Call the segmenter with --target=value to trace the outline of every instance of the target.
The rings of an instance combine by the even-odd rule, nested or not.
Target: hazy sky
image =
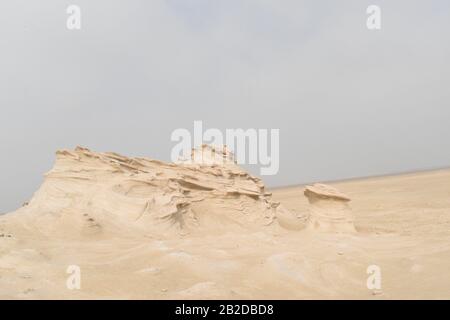
[[[205,128],[280,128],[280,172],[263,179],[272,186],[382,174],[450,165],[450,2],[446,0],[411,1],[317,0],[126,0],[45,0],[41,1],[3,0],[0,4],[0,135],[1,147],[0,212],[13,210],[31,197],[42,181],[42,175],[52,167],[55,150],[82,145],[98,151],[109,151],[168,160],[174,143],[169,140],[175,128],[193,129],[193,120],[202,120]],[[381,30],[372,32],[366,28],[366,7],[371,4],[379,5],[382,11]],[[82,30],[69,31],[66,27],[67,8],[71,3],[81,7]]]

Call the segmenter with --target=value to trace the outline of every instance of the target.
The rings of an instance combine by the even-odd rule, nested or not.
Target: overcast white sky
[[[270,186],[288,185],[321,180],[330,180],[446,166],[450,165],[450,2],[445,0],[412,1],[318,0],[127,0],[45,0],[41,1],[5,0],[0,2],[0,136],[1,146],[0,213],[13,210],[29,199],[42,181],[42,175],[52,167],[55,150],[83,145],[97,151],[109,151],[169,160],[171,147],[170,134],[176,128],[192,129],[194,120],[202,120],[205,128],[280,128],[280,172],[275,176],[263,177]],[[372,3],[382,8],[382,30],[370,32],[366,27],[366,9]],[[66,30],[66,7],[71,4],[79,5],[82,11],[82,29],[77,31]]]

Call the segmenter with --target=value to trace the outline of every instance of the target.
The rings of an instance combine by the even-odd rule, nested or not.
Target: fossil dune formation
[[[313,229],[316,230],[328,232],[355,232],[352,214],[348,204],[350,198],[333,187],[322,184],[313,184],[315,185],[305,187],[304,195],[308,198],[311,208],[308,222],[308,226]]]
[[[44,182],[29,202],[15,212],[0,216],[0,299],[43,298],[79,299],[102,298],[176,299],[303,298],[350,298],[373,299],[406,298],[450,298],[450,283],[447,273],[450,266],[450,170],[345,182],[328,186],[321,184],[272,190],[274,194],[267,192],[262,180],[247,173],[234,162],[233,155],[224,148],[204,145],[192,153],[191,158],[177,163],[166,163],[145,158],[129,158],[113,153],[97,153],[81,147],[57,152],[55,165],[45,176]],[[378,264],[382,272],[382,289],[367,288],[367,267]],[[81,289],[70,290],[66,285],[68,266],[79,266],[81,273]],[[352,210],[349,204],[350,198],[335,187],[352,197]]]
[[[279,204],[271,200],[271,195],[265,191],[265,187],[261,180],[246,173],[230,159],[230,155],[212,147],[203,146],[200,150],[193,152],[193,161],[179,164],[165,163],[159,161],[141,158],[129,158],[113,153],[96,153],[84,148],[78,147],[73,151],[63,150],[58,152],[55,167],[45,175],[45,181],[26,206],[19,210],[21,214],[15,213],[21,218],[26,216],[32,225],[38,227],[41,233],[51,236],[72,237],[77,238],[81,236],[108,237],[114,234],[132,233],[137,234],[185,234],[212,231],[216,233],[223,227],[237,229],[271,225],[278,211],[283,211]],[[221,163],[218,158],[225,160]]]

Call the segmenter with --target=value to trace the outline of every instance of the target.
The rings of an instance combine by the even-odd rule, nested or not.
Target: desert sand
[[[42,185],[29,202],[15,212],[0,216],[0,299],[450,299],[450,170],[440,170],[385,177],[275,189],[268,192],[261,179],[251,176],[237,165],[226,149],[204,146],[199,150],[195,150],[191,162],[173,164],[144,158],[130,158],[113,153],[97,153],[84,148],[58,151],[54,168],[46,174]],[[381,273],[381,289],[367,288],[367,267],[377,265]],[[68,267],[74,265],[80,268],[81,289],[67,288]],[[198,152],[205,152],[208,161],[197,162]]]

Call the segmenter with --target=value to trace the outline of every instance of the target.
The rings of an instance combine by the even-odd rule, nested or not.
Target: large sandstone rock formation
[[[78,146],[74,151],[64,150],[58,151],[55,165],[51,171],[46,174],[43,184],[26,206],[16,212],[15,218],[20,218],[35,226],[44,234],[59,234],[65,237],[77,237],[81,234],[99,236],[126,228],[130,232],[141,232],[148,234],[173,232],[182,233],[200,231],[213,233],[230,230],[230,228],[250,228],[271,225],[276,217],[277,212],[287,213],[279,204],[272,201],[261,180],[248,174],[235,163],[232,156],[225,149],[202,146],[200,150],[203,154],[207,150],[209,155],[217,153],[222,161],[200,161],[195,149],[191,160],[175,164],[144,158],[130,158],[114,153],[97,153]]]

